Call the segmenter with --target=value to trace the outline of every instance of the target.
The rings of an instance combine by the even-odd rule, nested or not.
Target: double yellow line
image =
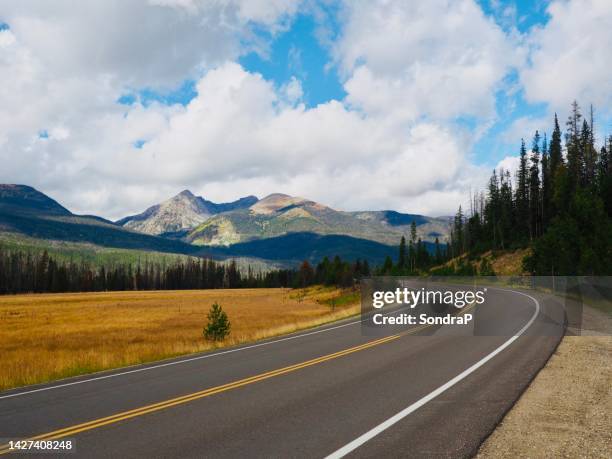
[[[100,427],[186,403],[268,379],[331,360],[396,340],[402,336],[416,333],[433,325],[422,325],[404,332],[375,340],[331,354],[326,355],[303,362],[225,384],[175,398],[119,413],[106,417],[79,424],[29,438],[25,441],[57,440]],[[18,451],[10,449],[9,444],[0,445],[0,455]],[[473,303],[457,314],[460,315],[473,308]]]
[[[285,374],[363,350],[398,339],[401,335],[397,334],[370,342],[334,353],[282,368],[207,389],[183,396],[171,399],[113,415],[29,438],[27,441],[56,440],[70,436],[106,425],[111,424],[178,405],[190,402],[199,399]],[[12,451],[8,445],[1,445],[0,454],[6,454]]]

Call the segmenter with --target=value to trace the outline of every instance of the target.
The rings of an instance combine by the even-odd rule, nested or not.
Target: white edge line
[[[516,291],[498,288],[498,290],[503,290],[508,291],[526,296],[534,301],[536,307],[533,315],[526,325],[513,336],[499,347],[482,359],[424,397],[370,430],[354,440],[327,456],[326,459],[339,459],[350,453],[365,443],[418,409],[444,392],[478,369],[505,349],[523,334],[534,322],[540,311],[540,305],[537,299],[527,294]]]
[[[152,370],[164,367],[176,365],[209,358],[232,353],[251,349],[269,345],[330,331],[363,322],[366,319],[361,319],[355,321],[335,326],[309,332],[301,333],[295,335],[264,342],[222,351],[189,358],[186,358],[174,361],[135,369],[71,382],[14,393],[0,396],[0,400],[61,388],[91,382]],[[383,314],[390,314],[396,312],[400,310],[394,310]]]

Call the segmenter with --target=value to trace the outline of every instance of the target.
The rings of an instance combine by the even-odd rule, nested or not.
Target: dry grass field
[[[358,292],[335,290],[331,288],[314,287],[306,290],[268,289],[132,292],[21,295],[0,297],[0,390],[113,368],[257,340],[310,327],[359,313]],[[220,344],[204,340],[202,332],[207,322],[207,314],[213,302],[218,302],[228,314],[232,327],[230,336]]]

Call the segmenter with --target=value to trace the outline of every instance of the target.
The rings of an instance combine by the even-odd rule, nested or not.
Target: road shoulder
[[[548,362],[495,430],[480,448],[477,458],[505,458],[528,457],[532,458],[567,457],[608,457],[612,446],[612,432],[609,427],[612,423],[612,336],[565,336]]]

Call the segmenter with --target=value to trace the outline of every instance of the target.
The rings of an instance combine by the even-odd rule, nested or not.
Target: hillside
[[[14,213],[36,215],[44,215],[67,216],[72,215],[71,212],[49,197],[33,188],[25,185],[9,184],[0,184],[0,212],[5,214]]]
[[[0,233],[14,233],[45,240],[81,242],[110,247],[196,255],[199,249],[184,242],[152,236],[132,231],[124,228],[100,217],[75,215],[52,199],[31,187],[22,185],[0,185]]]
[[[263,259],[291,266],[303,260],[308,260],[313,263],[319,262],[325,256],[331,258],[338,255],[344,260],[366,259],[375,264],[382,264],[386,256],[397,257],[397,247],[383,244],[374,241],[342,235],[322,235],[306,232],[295,232],[285,235],[237,243],[227,247],[207,247],[202,251],[217,258],[222,257],[234,257],[249,256]]]
[[[417,215],[403,214],[392,211],[345,212],[336,210],[316,202],[302,198],[279,194],[272,194],[259,201],[251,207],[223,213],[215,216],[206,221],[187,234],[186,240],[197,245],[218,246],[226,246],[260,239],[273,238],[292,233],[302,233],[306,232],[322,235],[343,235],[358,239],[368,240],[388,245],[397,245],[402,235],[408,235],[411,221],[416,222],[418,236],[425,241],[433,242],[437,236],[443,241],[448,235],[448,220],[443,218],[438,219]]]
[[[525,274],[523,267],[523,260],[532,253],[530,249],[517,249],[513,250],[502,250],[488,251],[484,253],[476,255],[472,254],[464,254],[446,261],[442,264],[435,266],[430,269],[430,273],[436,275],[469,275],[474,274],[504,276],[520,276]]]

